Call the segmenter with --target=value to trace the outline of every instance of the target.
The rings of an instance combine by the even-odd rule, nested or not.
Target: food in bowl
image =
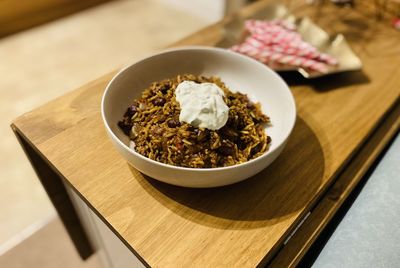
[[[250,100],[248,96],[239,92],[231,92],[218,77],[209,77],[186,74],[153,83],[143,91],[141,98],[135,99],[126,111],[118,125],[131,140],[132,148],[138,153],[151,159],[164,163],[176,166],[195,168],[212,168],[230,166],[246,162],[263,154],[267,151],[272,139],[265,133],[265,126],[270,123],[269,117],[262,113],[260,104]]]
[[[296,120],[296,108],[294,98],[287,84],[272,70],[259,62],[238,53],[234,53],[225,49],[208,47],[180,47],[149,56],[128,66],[115,75],[107,86],[103,95],[101,105],[101,112],[106,132],[112,144],[124,159],[136,170],[153,179],[178,186],[199,188],[224,186],[242,181],[253,176],[268,167],[282,153],[293,130]],[[201,74],[210,76],[215,75],[220,77],[231,90],[237,90],[250,97],[253,102],[259,102],[263,112],[271,118],[271,125],[266,127],[265,131],[272,140],[263,154],[246,162],[229,166],[210,168],[192,168],[169,164],[154,160],[141,154],[135,150],[129,137],[117,126],[126,110],[134,101],[142,98],[143,90],[149,87],[153,82],[175,77],[179,74]],[[260,175],[265,181],[269,179],[269,172]],[[136,177],[136,173],[132,176]]]

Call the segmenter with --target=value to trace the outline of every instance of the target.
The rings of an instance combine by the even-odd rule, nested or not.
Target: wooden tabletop
[[[298,15],[309,15],[324,29],[331,33],[343,33],[364,64],[363,71],[334,75],[310,81],[291,76],[286,78],[295,97],[298,113],[297,123],[286,147],[280,157],[268,168],[249,180],[230,186],[212,189],[188,189],[167,185],[145,177],[129,165],[116,151],[106,135],[100,115],[100,100],[105,87],[114,73],[102,77],[15,120],[13,127],[86,202],[135,254],[139,255],[148,265],[156,267],[208,267],[221,266],[252,267],[268,261],[282,244],[296,225],[315,205],[360,148],[393,107],[398,106],[400,66],[399,34],[385,25],[371,20],[363,14],[346,9],[334,10],[333,6],[327,5],[316,18],[312,6],[296,11]],[[232,16],[182,41],[178,45],[189,44],[217,45],[224,34],[224,27],[238,17]],[[241,18],[258,15],[271,1],[261,1],[244,9],[237,15]],[[335,12],[336,16],[323,16]]]

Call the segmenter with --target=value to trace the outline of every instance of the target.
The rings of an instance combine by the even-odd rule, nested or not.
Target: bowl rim
[[[293,130],[296,122],[297,114],[297,109],[294,97],[287,83],[272,69],[256,60],[244,55],[222,48],[207,46],[181,46],[179,47],[169,48],[143,57],[124,67],[114,75],[112,79],[108,83],[103,94],[101,101],[101,114],[106,130],[120,146],[137,157],[141,158],[143,160],[171,169],[183,171],[211,172],[236,169],[239,167],[243,167],[251,165],[256,162],[261,161],[276,151],[287,141]],[[196,51],[194,50],[212,51],[216,51],[220,53],[225,53],[231,56],[238,57],[264,68],[269,72],[277,79],[282,81],[288,94],[291,104],[294,109],[289,130],[279,144],[272,150],[268,150],[262,155],[254,159],[252,159],[246,162],[230,166],[210,168],[193,168],[177,166],[160,162],[141,155],[121,141],[115,134],[110,127],[107,121],[104,109],[105,100],[113,83],[120,75],[133,66],[147,60],[164,54],[182,51]]]

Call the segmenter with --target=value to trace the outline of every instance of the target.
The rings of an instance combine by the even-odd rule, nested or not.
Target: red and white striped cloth
[[[296,30],[296,26],[289,22],[281,20],[266,21],[258,20],[246,20],[244,26],[249,35],[243,43],[234,46],[229,49],[234,51],[251,57],[268,65],[274,66],[279,65],[300,67],[323,73],[328,72],[328,65],[334,66],[338,64],[337,60],[332,56],[320,52],[310,44],[304,41],[301,36]]]

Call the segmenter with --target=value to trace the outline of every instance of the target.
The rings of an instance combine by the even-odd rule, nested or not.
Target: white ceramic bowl
[[[177,49],[168,50],[143,59],[123,69],[110,81],[103,95],[101,110],[106,130],[114,146],[131,165],[143,173],[155,179],[171,184],[188,187],[213,187],[226,185],[238,182],[254,175],[264,169],[276,159],[283,149],[295,123],[296,111],[294,99],[287,85],[274,71],[262,64],[248,57],[222,49],[207,47],[185,47]],[[263,155],[245,163],[228,167],[214,168],[184,168],[161,163],[143,156],[129,148],[129,139],[119,128],[117,124],[132,101],[140,96],[143,90],[153,82],[167,78],[171,78],[184,73],[209,76],[219,76],[231,91],[238,91],[247,94],[261,103],[263,112],[269,116],[272,124],[266,130],[272,139],[270,149]]]

